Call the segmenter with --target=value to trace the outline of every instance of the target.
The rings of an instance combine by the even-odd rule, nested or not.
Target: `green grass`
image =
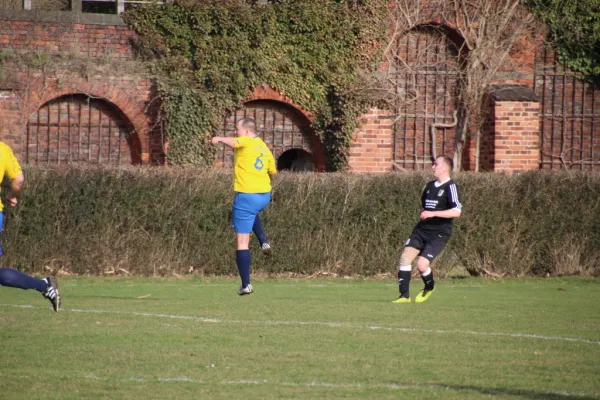
[[[91,399],[201,399],[260,398],[321,399],[325,398],[430,399],[474,399],[485,398],[520,399],[600,399],[600,280],[589,278],[507,279],[498,281],[473,279],[439,281],[435,294],[424,304],[392,305],[398,291],[393,280],[346,280],[254,279],[255,295],[237,297],[238,280],[229,278],[197,278],[175,279],[141,278],[72,278],[60,279],[64,311],[54,314],[48,302],[35,292],[0,287],[0,399],[70,398]],[[421,282],[413,279],[412,296],[421,288]]]

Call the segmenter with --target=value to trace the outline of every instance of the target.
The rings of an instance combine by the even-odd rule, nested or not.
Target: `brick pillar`
[[[487,127],[484,131],[480,157],[481,169],[501,172],[518,172],[539,169],[540,155],[539,106],[534,93],[526,86],[503,86],[494,88],[489,98],[490,114]]]
[[[379,173],[392,171],[393,151],[393,113],[386,110],[372,109],[367,113],[362,115],[359,120],[359,127],[354,133],[350,152],[349,163],[349,171],[357,173]]]

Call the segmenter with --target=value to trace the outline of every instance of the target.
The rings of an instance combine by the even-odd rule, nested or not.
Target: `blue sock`
[[[260,244],[262,248],[263,243],[269,242],[268,241],[266,235],[264,231],[262,223],[260,218],[258,214],[257,213],[252,229],[260,243]]]
[[[238,269],[242,282],[242,287],[245,288],[250,282],[250,275],[251,257],[250,252],[247,248],[246,250],[236,250],[236,260]]]
[[[0,286],[4,286],[18,288],[26,290],[29,289],[34,289],[38,291],[43,293],[47,288],[47,284],[45,280],[35,278],[17,270],[10,268],[0,268]]]

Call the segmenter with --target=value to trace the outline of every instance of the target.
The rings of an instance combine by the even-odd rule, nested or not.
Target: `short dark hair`
[[[444,163],[445,163],[449,170],[449,172],[452,172],[454,167],[454,165],[453,158],[451,158],[450,156],[442,155],[441,155],[436,158],[442,158]]]
[[[253,134],[256,134],[256,123],[254,119],[249,117],[244,117],[240,119],[239,119],[237,123],[239,124],[241,128],[250,130]]]

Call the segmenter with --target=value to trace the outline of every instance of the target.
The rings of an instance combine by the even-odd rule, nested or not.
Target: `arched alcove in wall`
[[[76,93],[59,96],[45,103],[31,115],[27,123],[25,133],[25,147],[23,153],[23,163],[34,165],[82,164],[122,165],[141,164],[141,146],[139,138],[131,122],[118,107],[106,100]]]
[[[314,172],[315,166],[312,155],[305,150],[297,148],[292,148],[282,153],[277,160],[277,169],[282,171],[303,172]]]
[[[390,65],[388,72],[391,82],[395,86],[396,100],[396,111],[394,129],[393,154],[394,163],[402,168],[413,169],[428,168],[431,164],[433,151],[431,146],[435,143],[437,154],[450,154],[454,152],[456,129],[453,125],[456,121],[464,60],[468,57],[463,39],[455,30],[442,25],[428,24],[414,28],[399,37],[391,50],[393,61]],[[435,142],[432,136],[432,124],[443,127],[434,130]]]
[[[296,166],[300,162],[307,164],[306,156],[311,157],[313,168],[319,169],[319,166],[324,164],[321,144],[310,125],[310,121],[297,109],[285,103],[278,101],[261,99],[246,102],[243,107],[235,110],[225,118],[220,136],[234,136],[235,124],[238,119],[245,117],[251,117],[256,121],[257,129],[257,136],[261,137],[271,149],[276,160],[292,149],[296,151],[285,155],[284,161],[296,154],[299,158],[296,162]],[[217,153],[217,165],[228,168],[233,166],[233,150],[224,146]],[[297,153],[300,149],[303,153]]]

